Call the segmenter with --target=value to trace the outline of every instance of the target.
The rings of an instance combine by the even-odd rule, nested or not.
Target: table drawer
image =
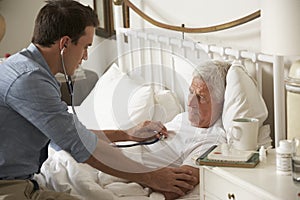
[[[204,196],[214,196],[218,199],[222,199],[227,200],[225,199],[240,200],[247,200],[260,199],[255,193],[255,191],[250,191],[245,188],[241,188],[241,186],[237,184],[239,183],[234,183],[233,180],[228,179],[217,174],[207,169],[203,169],[204,171],[203,176],[205,177],[202,177],[204,181],[204,191],[206,195]]]

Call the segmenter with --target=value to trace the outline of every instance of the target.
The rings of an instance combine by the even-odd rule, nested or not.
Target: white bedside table
[[[295,184],[293,181],[291,176],[280,175],[276,173],[276,159],[275,150],[273,149],[268,152],[266,163],[261,162],[254,168],[242,168],[222,167],[200,166],[200,199],[203,200],[249,200],[262,200],[260,199],[269,200],[300,200],[300,184]]]

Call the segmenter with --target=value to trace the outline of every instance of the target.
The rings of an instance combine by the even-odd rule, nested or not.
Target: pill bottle
[[[277,172],[278,174],[287,175],[291,175],[292,169],[292,142],[289,140],[282,140],[279,142],[279,146],[276,149],[276,166]]]

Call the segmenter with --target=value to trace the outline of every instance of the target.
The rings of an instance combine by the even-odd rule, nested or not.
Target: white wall
[[[0,58],[6,53],[14,53],[18,51],[23,48],[28,46],[31,40],[33,30],[34,20],[37,13],[44,3],[43,0],[2,0],[0,3],[0,13],[4,16],[6,23],[6,32],[0,44]]]
[[[159,3],[155,0],[149,0],[145,1],[137,0],[132,0],[138,7],[143,9],[150,16],[159,21],[177,26],[181,26],[181,24],[185,24],[185,27],[203,27],[215,25],[231,21],[252,13],[260,9],[260,0],[247,0],[249,1],[241,0],[209,0],[211,1],[203,0],[184,0],[184,7],[182,4],[183,2],[178,0],[164,0]],[[253,22],[228,30],[204,34],[191,34],[190,36],[197,40],[205,40],[209,37],[211,41],[214,37],[214,42],[220,45],[230,44],[230,46],[234,46],[242,49],[245,48],[253,50],[260,50],[260,44],[259,40],[260,30],[260,20],[258,19]],[[135,17],[136,15],[132,14],[132,24],[137,24],[143,27],[148,27],[149,23],[140,23],[140,17]]]
[[[195,28],[198,27],[205,27],[224,23],[241,18],[254,12],[260,9],[260,0],[209,0],[187,0],[183,1],[175,0],[164,0],[157,3],[157,0],[149,0],[145,1],[137,0],[131,0],[135,5],[146,12],[146,14],[160,22],[176,26],[180,26],[185,23],[185,27]],[[196,41],[206,42],[226,47],[233,47],[239,49],[246,49],[257,52],[260,52],[260,19],[258,18],[251,22],[237,27],[226,30],[211,33],[185,34],[185,36],[193,39]],[[273,90],[272,67],[268,66],[264,66],[263,73],[263,82],[264,86],[263,91],[263,96],[267,104],[269,112],[269,116],[266,122],[270,124],[273,132]],[[130,12],[131,27],[139,27],[144,28],[153,27],[152,25],[145,21],[139,16],[133,12]]]
[[[13,54],[26,47],[30,44],[34,26],[34,21],[39,10],[45,3],[44,0],[0,0],[0,13],[4,16],[6,23],[6,32],[3,38],[0,42],[0,57],[3,57],[5,53]],[[93,45],[89,50],[89,60],[83,63],[83,67],[91,69],[96,72],[100,76],[108,65],[116,58],[116,53],[115,44],[114,40],[106,40],[95,35]],[[84,4],[89,5],[93,8],[93,0],[81,0],[80,2]]]
[[[188,0],[184,1],[185,6],[181,5],[182,1],[176,0],[166,0],[158,2],[155,0],[149,0],[145,1],[139,0],[132,0],[137,6],[145,10],[145,12],[159,21],[180,26],[184,23],[186,27],[203,27],[226,22],[252,13],[260,8],[260,0],[250,0],[246,1],[236,0],[213,0],[209,1],[205,0]],[[44,4],[44,0],[0,0],[0,13],[5,17],[7,26],[5,35],[3,39],[0,43],[0,57],[7,53],[14,53],[27,46],[30,42],[33,30],[34,20],[38,11]],[[186,34],[186,36],[190,36],[197,40],[208,40],[214,43],[225,46],[232,46],[243,49],[258,50],[259,52],[260,46],[259,36],[260,32],[260,20],[258,19],[253,22],[228,30],[204,34]],[[107,54],[107,50],[113,41],[106,41],[102,44],[104,39],[95,36],[94,44],[91,50],[90,60],[95,60],[98,64],[88,61],[89,67],[96,68],[99,66],[108,65],[115,57],[115,52],[110,48]],[[150,25],[142,20],[131,12],[131,27],[149,27]],[[93,0],[80,0],[83,4],[93,5]]]
[[[209,0],[187,0],[183,1],[177,0],[165,0],[161,1],[153,0],[132,0],[137,6],[145,11],[149,15],[157,20],[162,22],[180,26],[184,23],[186,27],[202,27],[209,26],[226,22],[242,17],[260,9],[260,0]],[[28,45],[31,39],[35,17],[40,7],[44,4],[44,0],[0,0],[0,13],[5,17],[7,25],[7,30],[3,39],[0,43],[0,57],[7,53],[14,53]],[[260,18],[254,21],[229,30],[203,34],[186,34],[187,37],[191,37],[198,41],[208,41],[219,45],[228,46],[232,46],[241,49],[249,49],[255,51],[260,51]],[[89,51],[89,60],[84,63],[84,67],[92,69],[101,75],[107,66],[116,59],[116,48],[114,40],[105,40],[96,36],[92,47]],[[273,102],[272,98],[273,94],[272,83],[272,68],[265,67],[263,74],[264,82],[265,86],[263,90],[265,100],[267,103],[270,115],[268,122],[272,124],[273,118]],[[152,27],[131,11],[130,21],[132,27]],[[93,0],[81,0],[82,3],[92,5]]]

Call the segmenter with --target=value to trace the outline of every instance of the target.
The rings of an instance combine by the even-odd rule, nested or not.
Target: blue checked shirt
[[[85,128],[78,120],[76,116],[67,112],[67,105],[61,100],[60,85],[51,72],[49,67],[44,59],[42,55],[34,44],[30,44],[28,48],[21,51],[0,64],[0,165],[0,179],[13,179],[17,177],[24,177],[39,172],[41,165],[47,157],[47,149],[50,140],[62,149],[68,152],[79,162],[83,162],[87,160],[96,147],[97,141],[97,136]]]

